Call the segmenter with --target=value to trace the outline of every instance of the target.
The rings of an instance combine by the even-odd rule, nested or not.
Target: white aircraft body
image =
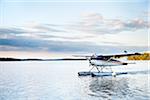
[[[115,71],[113,71],[111,67],[114,66],[126,65],[131,64],[136,64],[134,63],[128,63],[117,60],[116,61],[116,57],[117,59],[119,58],[132,56],[137,55],[142,55],[139,53],[135,53],[127,54],[127,52],[125,51],[126,54],[120,54],[104,55],[91,55],[93,56],[85,55],[74,55],[74,57],[79,57],[75,59],[73,58],[69,58],[59,59],[55,59],[59,61],[62,60],[88,60],[89,62],[89,66],[92,68],[88,71],[84,72],[78,72],[78,75],[81,76],[85,76],[89,75],[96,76],[115,76],[121,74],[128,74],[125,72],[115,73]],[[95,68],[96,68],[97,72],[95,72],[91,71]]]
[[[115,71],[113,71],[111,67],[114,66],[126,65],[131,64],[135,64],[133,63],[128,63],[120,61],[115,59],[116,58],[126,57],[136,55],[142,55],[139,53],[135,53],[131,54],[125,54],[109,55],[95,55],[89,56],[77,55],[74,57],[85,57],[87,61],[88,59],[89,63],[89,66],[93,66],[92,67],[88,72],[79,72],[78,75],[81,76],[91,75],[96,76],[111,76],[109,75],[114,76],[121,74],[128,74],[125,72],[115,73]],[[93,68],[96,68],[98,72],[92,72]],[[106,71],[107,69],[107,73]]]

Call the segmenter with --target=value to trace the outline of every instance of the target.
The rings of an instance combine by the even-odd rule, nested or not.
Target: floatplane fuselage
[[[100,60],[90,60],[89,62],[91,65],[100,67],[103,66],[105,67],[110,66],[114,66],[127,65],[129,63],[122,62],[118,60],[117,60],[112,59],[108,61]]]

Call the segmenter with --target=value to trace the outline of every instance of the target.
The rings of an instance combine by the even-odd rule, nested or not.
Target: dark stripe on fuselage
[[[100,56],[95,58],[91,58],[91,60],[104,60],[105,61],[109,60],[109,61],[120,62],[120,61],[114,59],[110,59],[110,57],[103,57],[103,56]],[[110,60],[109,59],[110,59]]]

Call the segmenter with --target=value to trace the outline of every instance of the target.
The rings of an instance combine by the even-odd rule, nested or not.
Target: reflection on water
[[[150,74],[150,70],[145,70],[141,71],[130,71],[127,73],[132,75],[135,74],[135,75],[138,74]]]
[[[128,72],[129,73],[125,75],[121,75],[116,77],[109,77],[111,76],[105,77],[93,77],[95,78],[87,77],[80,77],[80,78],[82,82],[82,86],[84,90],[83,89],[83,94],[88,94],[88,96],[92,97],[97,100],[133,100],[150,100],[150,86],[147,84],[150,84],[150,72],[149,67],[147,64],[143,64],[142,66],[141,62],[138,66],[138,64],[133,66],[127,66],[128,68],[126,72]]]
[[[120,97],[124,97],[125,96],[130,92],[127,80],[126,78],[116,79],[118,78],[112,78],[108,77],[110,78],[97,78],[93,79],[90,83],[89,88],[90,89],[92,93],[91,93],[88,95],[94,96],[108,98],[113,96],[111,95],[117,95],[118,93]]]
[[[126,100],[130,99],[131,100],[131,97],[134,100],[144,100],[142,99],[146,100],[149,100],[150,96],[150,95],[147,95],[150,93],[147,86],[145,88],[144,85],[147,84],[148,84],[146,79],[143,83],[143,80],[140,81],[144,84],[139,86],[135,84],[140,84],[134,79],[131,81],[135,81],[131,84],[130,82],[131,80],[127,78],[123,77],[106,77],[100,78],[102,77],[97,77],[95,78],[90,79],[92,78],[87,79],[89,80],[85,79],[85,81],[82,77],[82,80],[84,80],[83,84],[84,90],[83,92],[86,94],[87,94],[92,97],[95,98],[95,97],[100,99],[105,100],[103,99],[110,100],[114,100],[118,99],[119,100],[121,99]],[[144,88],[146,89],[143,89]],[[146,94],[143,94],[144,93]]]
[[[67,62],[63,61],[65,62],[0,62],[0,100],[121,100],[149,100],[150,96],[150,89],[149,84],[150,76],[149,78],[150,73],[149,68],[146,62],[137,64],[135,65],[129,66],[128,65],[126,70],[130,73],[126,75],[122,75],[115,77],[89,77],[91,76],[83,77],[78,77],[77,73],[79,72],[77,71],[84,71],[86,70],[88,65],[87,62]],[[121,71],[122,68],[116,67],[115,71]]]
[[[150,98],[150,89],[149,85],[148,85],[150,81],[149,81],[150,79],[148,75],[149,75],[149,71],[147,70],[143,71],[130,71],[128,75],[119,76],[115,77],[109,77],[111,76],[105,77],[98,77],[90,78],[92,77],[83,78],[83,77],[81,78],[82,84],[83,90],[84,88],[83,94],[87,94],[91,97],[95,98],[97,100],[121,100],[149,100]],[[129,76],[132,75],[134,76]]]

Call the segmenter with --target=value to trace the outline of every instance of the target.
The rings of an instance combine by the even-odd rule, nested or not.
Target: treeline
[[[150,53],[144,53],[141,55],[130,56],[129,55],[128,60],[150,60]]]
[[[34,59],[36,58],[29,59],[25,59],[11,58],[0,58],[0,61],[73,61],[82,60],[87,60],[85,59],[80,58],[80,59],[71,58],[57,59]]]
[[[24,59],[12,58],[0,58],[0,61],[42,61],[42,59]]]
[[[0,58],[0,61],[21,61],[21,59],[13,58]]]

